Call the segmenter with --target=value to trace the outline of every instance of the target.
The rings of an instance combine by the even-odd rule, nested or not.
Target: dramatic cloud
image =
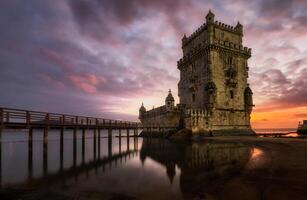
[[[212,9],[216,15],[217,20],[234,25],[239,20],[244,26],[244,45],[251,47],[253,55],[249,62],[250,72],[250,81],[256,105],[253,120],[256,126],[271,126],[272,120],[276,120],[271,114],[283,110],[290,112],[296,121],[305,116],[298,110],[307,111],[307,89],[307,48],[305,44],[307,40],[307,2],[302,0],[258,0],[254,1],[232,0],[217,1],[209,0],[159,0],[155,1],[149,0],[31,0],[27,1],[3,0],[0,4],[0,89],[3,93],[0,99],[0,106],[16,107],[109,117],[136,120],[139,105],[143,100],[147,107],[162,104],[169,87],[176,94],[179,75],[176,65],[177,60],[181,57],[181,39],[184,34],[190,35],[203,22],[208,9]],[[287,126],[294,126],[296,122],[286,122]]]

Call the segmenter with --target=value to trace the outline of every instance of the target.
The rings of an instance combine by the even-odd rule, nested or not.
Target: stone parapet
[[[214,24],[212,24],[215,28],[218,28],[224,31],[227,31],[235,34],[242,35],[242,30],[241,26],[238,26],[238,25],[234,27],[235,26],[228,25],[224,23],[217,21],[215,21]],[[208,26],[212,25],[207,25],[206,23],[204,23],[195,31],[188,37],[184,37],[182,40],[182,46],[186,46],[189,43],[194,39],[198,37],[202,32],[208,29]]]
[[[177,65],[178,69],[180,69],[187,64],[190,63],[196,58],[202,55],[207,52],[211,51],[212,50],[219,50],[226,51],[228,50],[234,52],[241,53],[239,54],[244,55],[248,58],[251,57],[251,48],[245,47],[241,45],[236,44],[226,41],[218,40],[214,40],[213,43],[204,42],[198,45],[191,50],[187,55],[182,57],[178,62],[177,60]]]

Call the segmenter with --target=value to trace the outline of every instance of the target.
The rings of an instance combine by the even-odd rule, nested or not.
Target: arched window
[[[227,63],[228,65],[232,65],[233,61],[233,58],[229,56],[227,59]]]
[[[192,101],[195,102],[195,94],[192,94]]]
[[[230,94],[230,98],[233,99],[234,97],[234,93],[231,89]]]

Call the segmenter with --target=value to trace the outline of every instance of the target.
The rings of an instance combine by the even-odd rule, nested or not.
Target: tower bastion
[[[148,111],[143,105],[140,109],[139,118],[144,127],[168,127],[176,131],[184,129],[192,134],[213,135],[247,135],[254,134],[250,124],[250,117],[253,107],[253,94],[248,82],[248,70],[249,72],[248,60],[251,56],[251,49],[243,46],[242,42],[243,34],[243,26],[239,22],[234,26],[230,26],[214,20],[215,16],[210,9],[206,16],[204,24],[188,37],[185,34],[182,39],[182,48],[183,56],[177,63],[177,67],[180,72],[180,79],[178,83],[178,89],[179,103],[175,106],[173,97],[170,90],[165,100],[165,105]]]

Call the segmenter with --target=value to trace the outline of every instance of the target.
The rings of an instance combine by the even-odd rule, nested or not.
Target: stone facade
[[[183,109],[180,108],[180,105],[175,106],[175,102],[170,89],[169,89],[169,93],[165,100],[165,105],[146,111],[146,109],[143,104],[139,110],[139,118],[142,123],[144,127],[148,127],[147,131],[156,132],[161,132],[169,130],[174,130],[180,127],[180,122],[182,117]]]
[[[191,36],[182,38],[182,43],[183,57],[178,61],[177,66],[180,71],[180,80],[178,84],[178,94],[180,101],[174,109],[181,111],[181,115],[176,118],[183,120],[184,124],[183,126],[195,133],[200,133],[213,135],[226,134],[249,134],[253,133],[250,126],[250,115],[253,107],[252,92],[247,82],[249,66],[247,62],[251,55],[251,49],[242,46],[243,30],[243,26],[238,22],[235,27],[230,26],[220,22],[214,21],[215,16],[210,10],[206,17],[206,22],[194,32]],[[140,116],[142,124],[148,115],[145,111],[144,117]]]

